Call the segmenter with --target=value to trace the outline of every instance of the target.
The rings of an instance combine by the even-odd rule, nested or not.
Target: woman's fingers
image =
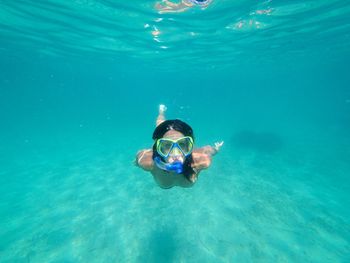
[[[216,142],[215,144],[215,148],[217,151],[221,148],[224,143],[224,141],[220,141],[222,142]]]

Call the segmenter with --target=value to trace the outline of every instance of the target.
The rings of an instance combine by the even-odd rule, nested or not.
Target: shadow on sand
[[[241,131],[234,134],[231,139],[231,143],[236,147],[242,149],[259,152],[261,153],[272,154],[282,149],[284,144],[282,139],[279,135],[269,132],[261,132],[245,131]]]
[[[149,240],[145,243],[144,250],[141,254],[139,259],[142,260],[139,262],[161,262],[163,263],[178,262],[176,256],[179,250],[179,246],[176,241],[174,236],[176,235],[176,229],[158,229],[151,233]]]

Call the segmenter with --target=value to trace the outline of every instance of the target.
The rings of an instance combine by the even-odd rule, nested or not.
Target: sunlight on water
[[[236,65],[238,61],[248,64],[261,59],[293,58],[301,56],[298,51],[307,49],[309,56],[317,57],[322,46],[328,46],[327,58],[343,52],[348,52],[350,39],[349,32],[350,5],[345,1],[269,1],[215,1],[205,10],[194,8],[183,13],[159,14],[155,6],[155,1],[134,1],[130,2],[114,1],[54,1],[35,1],[15,2],[5,1],[1,2],[0,33],[6,46],[21,45],[43,54],[80,56],[85,52],[114,59],[126,56],[135,58],[152,59],[182,63],[200,64],[204,63],[222,67]],[[337,42],[331,37],[337,34]],[[259,59],[255,56],[259,52]]]

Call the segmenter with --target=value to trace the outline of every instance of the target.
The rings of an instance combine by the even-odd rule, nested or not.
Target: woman
[[[174,186],[187,187],[193,186],[197,179],[200,172],[210,166],[212,158],[219,150],[224,142],[218,142],[213,146],[206,146],[198,149],[194,149],[194,136],[192,128],[184,122],[178,119],[172,120],[165,120],[165,116],[166,106],[160,105],[159,110],[159,114],[156,122],[157,126],[152,137],[154,141],[152,149],[147,149],[139,151],[136,157],[135,164],[145,170],[151,173],[160,187],[166,189]]]

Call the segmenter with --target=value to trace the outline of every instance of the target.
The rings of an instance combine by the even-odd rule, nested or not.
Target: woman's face
[[[166,159],[166,160],[168,163],[172,163],[176,161],[179,162],[184,163],[185,159],[185,157],[181,151],[177,147],[173,147],[169,155]],[[178,139],[185,136],[181,132],[174,130],[169,130],[164,134],[163,138],[166,138],[174,140]]]

